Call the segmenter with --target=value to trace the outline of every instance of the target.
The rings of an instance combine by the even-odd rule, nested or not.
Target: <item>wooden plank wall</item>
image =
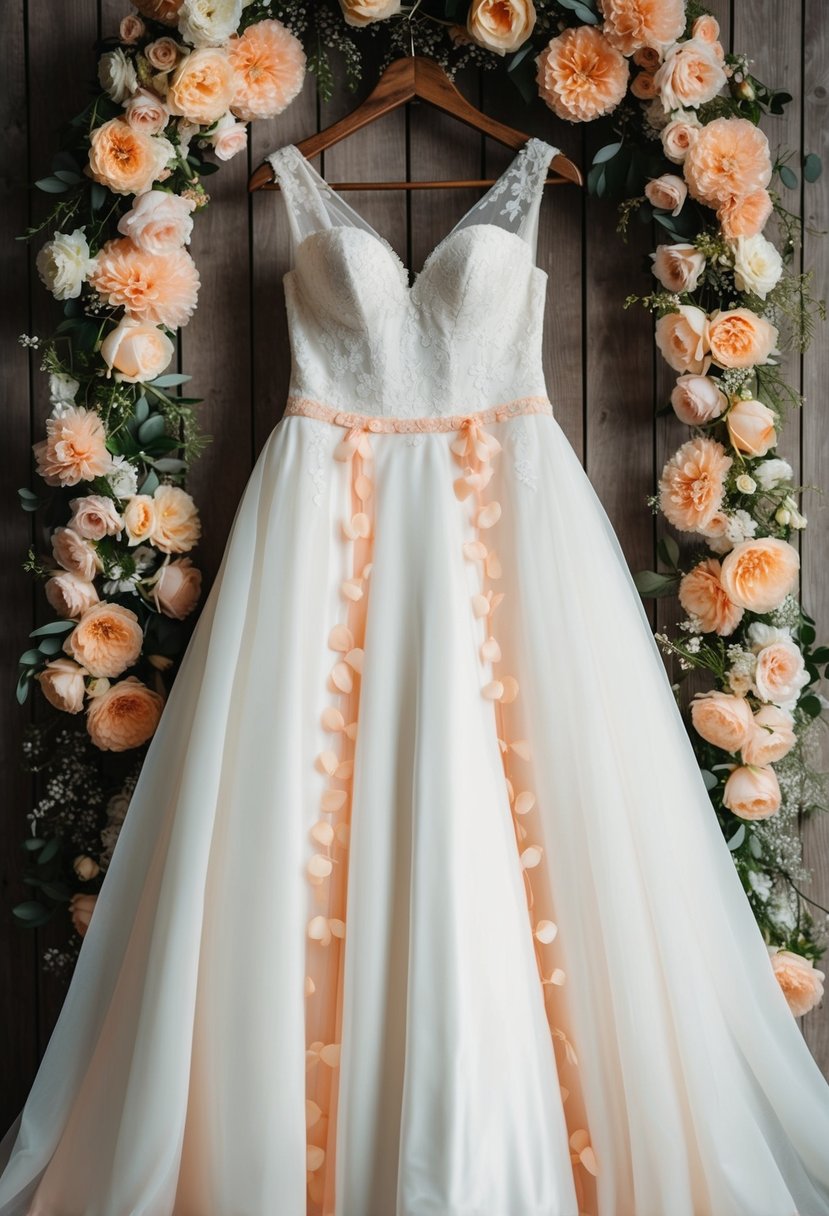
[[[126,6],[119,0],[9,0],[0,7],[0,32],[8,53],[1,127],[6,132],[7,164],[0,183],[2,280],[11,287],[4,304],[2,379],[6,432],[1,451],[0,577],[5,618],[0,643],[2,813],[0,817],[0,1133],[18,1112],[61,1005],[64,986],[39,968],[43,949],[66,939],[63,924],[28,935],[11,925],[10,906],[23,896],[19,843],[33,791],[18,762],[21,733],[32,707],[20,711],[13,698],[16,660],[28,631],[42,617],[42,603],[19,564],[33,537],[31,520],[16,508],[16,488],[29,482],[30,444],[41,436],[49,407],[37,363],[15,342],[18,333],[49,333],[56,311],[33,272],[34,249],[10,239],[42,212],[43,200],[27,189],[29,181],[46,173],[61,123],[81,107],[94,72],[94,41],[113,32]],[[653,420],[672,378],[656,358],[645,313],[620,308],[626,293],[648,289],[647,257],[653,236],[637,225],[626,249],[615,234],[615,211],[570,187],[549,191],[540,222],[539,261],[549,272],[545,357],[548,382],[558,417],[611,517],[633,570],[652,565],[661,525],[644,505],[664,462],[687,433],[669,418]],[[216,570],[236,505],[257,453],[280,416],[290,373],[281,276],[287,267],[288,239],[281,198],[267,192],[250,199],[245,188],[248,172],[271,150],[328,123],[355,103],[344,90],[320,106],[309,81],[304,93],[281,118],[253,127],[249,155],[234,160],[209,182],[214,204],[198,221],[192,249],[202,277],[201,306],[182,338],[181,353],[195,393],[205,396],[201,423],[214,440],[194,469],[190,484],[202,512],[206,535],[198,556],[209,582]],[[829,163],[827,12],[823,0],[708,0],[722,23],[724,40],[754,57],[756,74],[796,95],[786,117],[767,126],[772,144],[820,152]],[[419,106],[393,115],[328,153],[322,170],[333,179],[408,176],[464,177],[500,171],[506,155],[457,124]],[[348,197],[415,269],[472,201],[468,190],[403,193],[358,192]],[[803,482],[829,488],[829,433],[822,410],[828,363],[824,332],[806,357],[790,361],[791,375],[807,395],[807,408],[787,426],[784,449]],[[528,114],[519,100],[485,74],[464,76],[461,86],[478,105],[562,146],[579,164],[587,165],[596,133],[563,125],[542,108]],[[829,538],[829,511],[814,494],[805,506],[811,522],[803,543],[803,592],[807,608],[829,632],[829,577],[823,560]],[[819,289],[829,281],[829,243],[818,231],[829,227],[829,175],[803,192],[789,192],[789,206],[807,220],[801,265],[815,269]],[[815,874],[814,897],[829,904],[829,818],[803,825],[806,857]],[[829,1000],[804,1021],[804,1032],[823,1069],[829,1073]],[[674,601],[663,602],[651,613],[654,625],[672,624],[677,614]]]

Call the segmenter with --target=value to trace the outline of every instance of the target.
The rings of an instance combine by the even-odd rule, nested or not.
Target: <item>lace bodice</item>
[[[282,147],[268,156],[283,192],[293,240],[293,267],[284,277],[292,355],[291,395],[316,399],[344,410],[403,417],[455,414],[489,408],[518,397],[546,395],[541,352],[546,273],[534,264],[538,214],[547,168],[557,149],[534,137],[520,150],[498,180],[437,245],[410,286],[408,271],[388,242],[335,193],[293,144]]]

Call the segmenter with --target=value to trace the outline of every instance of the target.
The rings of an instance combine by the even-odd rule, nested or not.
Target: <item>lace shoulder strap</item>
[[[294,145],[288,144],[270,153],[265,158],[272,166],[275,180],[279,183],[286,207],[294,248],[312,233],[340,226],[358,227],[373,232],[371,226],[330,187],[323,177]]]
[[[501,227],[522,237],[530,246],[534,255],[537,241],[538,220],[544,184],[550,163],[559,149],[543,140],[532,136],[519,151],[511,163],[479,202],[463,217],[458,226],[486,223]]]

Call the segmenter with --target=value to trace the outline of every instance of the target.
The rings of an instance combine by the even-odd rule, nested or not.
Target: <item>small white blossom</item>
[[[125,499],[137,493],[137,474],[135,469],[124,456],[115,456],[113,460],[113,465],[106,477],[113,494],[120,499]]]
[[[758,485],[750,475],[745,473],[738,476],[736,480],[736,487],[741,493],[748,494],[753,494]]]
[[[94,263],[83,228],[79,228],[70,233],[56,233],[52,240],[42,247],[36,258],[36,268],[43,283],[57,300],[75,299],[80,296],[83,285]]]
[[[784,459],[776,457],[760,462],[754,469],[754,477],[763,490],[769,491],[784,482],[790,482],[793,478],[793,470],[791,465]]]
[[[773,884],[769,875],[760,871],[751,870],[748,874],[748,879],[749,885],[754,892],[762,901],[766,902],[771,894]]]
[[[757,527],[756,521],[744,509],[738,509],[728,514],[726,532],[728,538],[734,545],[755,536]]]

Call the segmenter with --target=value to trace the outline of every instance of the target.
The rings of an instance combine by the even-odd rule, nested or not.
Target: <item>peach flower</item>
[[[133,0],[134,6],[142,15],[166,25],[176,25],[178,18],[178,14],[183,0]]]
[[[755,766],[764,766],[778,761],[785,757],[796,743],[792,713],[775,705],[769,704],[761,707],[753,717],[753,726],[748,738],[742,745],[742,759],[745,764]]]
[[[228,45],[228,55],[235,72],[235,86],[230,108],[237,117],[245,121],[276,116],[282,112],[299,93],[304,81],[306,58],[302,45],[298,38],[277,19],[268,19],[249,26],[241,36],[231,39]]]
[[[48,663],[36,676],[42,692],[47,701],[59,710],[74,714],[82,711],[85,692],[85,670],[71,659],[59,658]]]
[[[700,426],[720,416],[726,408],[727,399],[716,380],[707,376],[687,374],[679,377],[671,394],[671,403],[679,420],[690,426]]]
[[[128,237],[108,241],[98,254],[89,281],[110,306],[124,308],[128,316],[173,329],[186,325],[196,306],[200,282],[198,271],[190,255],[183,249],[172,250],[162,256],[144,252]]]
[[[757,767],[745,766],[738,766],[731,773],[725,785],[723,793],[723,805],[738,817],[748,820],[758,820],[769,818],[779,810],[782,801],[778,778],[773,768],[766,766]]]
[[[205,47],[193,51],[180,62],[170,79],[167,100],[171,113],[182,116],[199,125],[209,125],[217,120],[230,106],[237,84],[234,68],[227,54],[220,48]]]
[[[623,55],[611,45],[598,29],[587,25],[567,29],[550,41],[537,59],[537,81],[541,98],[559,117],[572,121],[590,121],[615,109],[624,97],[628,80],[628,64]]]
[[[248,140],[247,127],[243,122],[236,121],[230,111],[217,122],[215,129],[208,137],[217,158],[225,162],[246,149]]]
[[[664,467],[659,482],[660,506],[669,522],[680,531],[698,532],[704,529],[722,504],[725,475],[731,467],[732,461],[721,444],[704,437],[695,437],[683,444]]]
[[[73,512],[69,527],[80,536],[90,540],[98,541],[107,535],[119,536],[124,526],[123,519],[113,499],[105,496],[93,494],[71,500],[69,505]]]
[[[156,513],[153,498],[145,494],[136,494],[128,497],[124,511],[124,520],[128,538],[128,546],[132,547],[150,540],[156,525]]]
[[[201,572],[193,566],[191,560],[185,557],[163,565],[160,570],[152,588],[154,600],[160,612],[175,619],[183,619],[193,611],[199,599],[202,579]]]
[[[143,132],[148,135],[157,135],[166,127],[169,117],[169,111],[163,100],[154,92],[149,89],[143,87],[136,90],[124,103],[124,116],[129,125],[135,130]]]
[[[696,108],[715,97],[727,80],[720,58],[711,44],[700,39],[691,38],[683,42],[674,43],[667,51],[663,62],[656,74],[656,86],[666,113],[682,108],[691,107]]]
[[[804,1016],[820,1003],[824,994],[824,972],[816,968],[810,960],[794,952],[771,946],[768,948],[773,971],[792,1013],[796,1017]]]
[[[635,65],[644,69],[652,73],[656,71],[662,60],[662,55],[661,50],[654,47],[641,47],[632,55],[632,60]]]
[[[691,38],[698,39],[713,44],[719,40],[720,32],[720,27],[716,18],[710,14],[703,14],[696,18],[691,27]]]
[[[92,881],[100,872],[100,867],[96,861],[91,857],[85,854],[81,854],[73,860],[73,869],[78,878],[84,882]]]
[[[152,190],[136,198],[130,210],[121,217],[118,224],[118,231],[133,241],[136,246],[149,254],[161,254],[173,251],[190,242],[193,225],[192,213],[195,208],[194,200],[162,190]]]
[[[644,190],[645,195],[649,202],[657,209],[670,211],[675,216],[679,214],[686,199],[688,191],[686,185],[680,177],[672,174],[664,174],[654,179],[650,179]]]
[[[785,710],[794,709],[802,689],[810,682],[802,653],[792,639],[784,636],[773,640],[758,650],[754,676],[754,687],[761,700],[771,703]]]
[[[670,245],[660,245],[651,256],[653,263],[653,274],[668,291],[676,293],[693,292],[697,287],[706,263],[705,256],[697,250],[694,245],[686,243],[678,243]]]
[[[668,159],[678,164],[683,163],[692,144],[695,140],[702,124],[694,113],[682,111],[662,128],[660,135],[664,153]]]
[[[710,363],[708,354],[706,313],[693,305],[679,305],[675,311],[666,314],[657,320],[655,328],[655,340],[660,353],[674,370],[682,373],[705,374]]]
[[[102,750],[124,751],[141,745],[155,733],[164,705],[162,697],[134,677],[128,677],[112,686],[99,696],[90,701],[87,711],[87,729],[93,744]]]
[[[68,408],[58,417],[50,417],[46,420],[47,438],[32,446],[36,457],[38,472],[49,485],[71,486],[81,481],[90,481],[109,472],[112,466],[112,458],[106,447],[106,432],[101,419],[97,413],[80,406]]]
[[[680,582],[679,599],[683,608],[689,615],[698,619],[703,632],[713,632],[720,636],[729,636],[735,631],[745,611],[731,602],[721,585],[720,578],[721,567],[719,561],[709,557],[697,564]]]
[[[778,538],[766,537],[739,542],[724,559],[721,576],[722,584],[731,601],[754,613],[765,614],[779,607],[785,598],[797,585],[800,562],[797,550],[787,542]]]
[[[751,121],[740,118],[718,118],[702,127],[685,158],[684,173],[692,197],[713,207],[718,207],[732,199],[765,189],[770,182],[772,169],[767,137]]]
[[[70,898],[68,906],[73,927],[80,936],[84,937],[88,929],[97,901],[97,895],[91,894],[76,893]]]
[[[738,399],[729,412],[726,419],[731,442],[738,451],[753,456],[763,456],[777,443],[777,435],[775,427],[776,417],[769,407],[754,399]]]
[[[155,515],[155,520],[151,537],[152,543],[165,553],[179,553],[188,551],[195,545],[201,533],[198,512],[193,499],[185,490],[172,485],[162,484],[155,491],[153,500]]]
[[[167,73],[173,70],[185,52],[185,48],[171,37],[164,36],[148,44],[144,49],[144,53],[151,66],[161,73]]]
[[[630,85],[630,89],[633,96],[640,100],[650,100],[657,96],[657,90],[655,82],[655,77],[653,73],[642,71],[636,75]]]
[[[762,231],[773,210],[772,200],[767,190],[760,189],[741,196],[727,199],[717,209],[717,217],[725,237],[731,239],[756,235]]]
[[[150,189],[154,181],[160,179],[169,161],[176,154],[173,146],[163,136],[152,136],[134,128],[122,118],[113,118],[91,131],[88,173],[93,179],[117,194],[136,194]]]
[[[476,43],[502,56],[507,52],[514,51],[526,41],[535,27],[536,13],[532,0],[473,0],[468,13],[467,28],[469,34]]]
[[[718,691],[696,694],[690,706],[692,722],[698,734],[714,746],[730,753],[737,753],[753,734],[754,720],[751,709],[745,698]]]
[[[600,0],[600,6],[604,20],[603,32],[612,45],[624,55],[629,56],[644,47],[660,50],[668,46],[679,38],[685,28],[685,9],[684,0]]]
[[[122,43],[128,45],[134,45],[146,32],[146,27],[144,22],[139,17],[134,14],[129,14],[122,18],[119,27],[119,38]]]
[[[772,355],[777,353],[778,329],[764,318],[745,308],[739,307],[724,311],[716,311],[708,320],[707,335],[713,361],[723,368],[746,368],[769,362]]]
[[[169,337],[158,327],[148,322],[126,317],[106,337],[101,346],[101,355],[117,380],[129,383],[145,382],[153,379],[164,371],[174,356],[175,349]]]
[[[60,572],[47,581],[44,589],[47,600],[55,612],[63,618],[77,618],[88,608],[99,601],[98,593],[93,583],[69,572]]]
[[[110,678],[119,675],[136,661],[140,654],[143,642],[143,632],[137,616],[130,610],[116,604],[101,602],[85,610],[64,644],[64,651],[75,659],[93,676]]]
[[[400,10],[401,4],[400,0],[339,0],[346,23],[355,27],[364,27],[371,23],[396,15]]]
[[[92,581],[99,568],[94,546],[70,527],[57,527],[52,534],[52,549],[55,560],[65,570],[86,581]]]

